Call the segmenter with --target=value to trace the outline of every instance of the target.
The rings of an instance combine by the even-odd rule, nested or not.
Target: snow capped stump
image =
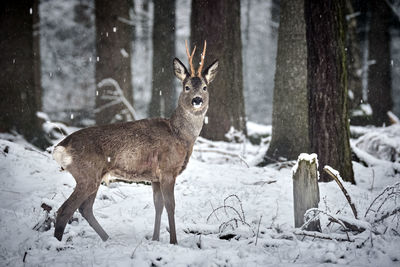
[[[318,208],[319,200],[320,200],[318,182],[318,162],[316,154],[307,154],[303,153],[299,155],[298,160],[296,164],[292,169],[293,179],[293,190],[294,212],[295,227],[297,228],[302,226],[305,222],[304,219],[304,215],[307,210],[313,208]],[[319,219],[310,223],[305,229],[311,231],[320,231],[320,226]]]

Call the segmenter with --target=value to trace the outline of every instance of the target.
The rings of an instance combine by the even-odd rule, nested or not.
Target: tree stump
[[[318,208],[319,200],[320,200],[318,182],[318,162],[316,154],[308,154],[302,153],[298,158],[297,163],[293,169],[293,191],[294,209],[294,213],[295,227],[301,227],[304,223],[304,215],[307,210],[313,208]],[[310,223],[305,229],[311,231],[320,231],[320,224],[319,219],[315,221]]]

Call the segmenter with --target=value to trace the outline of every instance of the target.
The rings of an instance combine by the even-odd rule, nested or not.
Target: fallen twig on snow
[[[319,220],[320,214],[322,214],[326,215],[329,219],[331,221],[337,223],[343,227],[343,229],[346,229],[346,227],[343,222],[339,219],[338,219],[333,215],[332,215],[325,211],[321,210],[317,208],[313,208],[308,210],[307,210],[305,214],[304,213],[304,218],[310,218],[305,221],[305,223],[299,228],[302,230],[303,230],[312,222],[316,220]]]
[[[301,230],[296,229],[293,233],[296,235],[300,235],[302,236],[316,238],[328,240],[345,241],[350,242],[354,242],[355,240],[354,238],[347,235],[340,235],[336,234],[334,235],[330,235],[322,233],[309,231]]]
[[[257,246],[257,244],[259,233],[260,226],[262,218],[262,216],[261,214],[259,221],[257,231],[256,237],[255,246]]]
[[[234,153],[226,151],[221,151],[223,150],[209,148],[207,149],[195,148],[194,150],[195,152],[199,152],[208,153],[206,152],[216,153],[228,156],[237,157],[241,161],[248,167],[246,168],[250,168],[249,164],[246,161],[241,155]]]
[[[138,248],[142,243],[144,238],[142,238],[138,244],[137,244],[132,253],[130,258],[133,259],[136,251]]]
[[[201,143],[206,144],[210,147],[214,147],[215,148],[217,147],[214,142],[211,141],[200,136],[196,139],[196,143],[200,143],[201,145]]]
[[[368,229],[369,230],[371,229],[371,225],[367,222],[363,221],[357,219],[347,218],[343,216],[334,215],[322,210],[316,208],[310,209],[305,213],[305,218],[313,217],[309,219],[299,228],[303,231],[307,225],[316,220],[319,219],[320,215],[322,214],[328,217],[328,221],[339,224],[343,229],[345,231],[363,232],[364,231]]]

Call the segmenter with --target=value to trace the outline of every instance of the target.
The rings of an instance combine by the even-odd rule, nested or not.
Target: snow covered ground
[[[54,226],[48,231],[41,232],[32,229],[46,218],[46,213],[41,207],[42,202],[52,206],[51,217],[73,190],[75,183],[71,175],[61,171],[49,153],[36,150],[19,137],[1,134],[0,141],[0,266],[229,266],[287,266],[298,265],[303,266],[333,264],[356,266],[399,266],[400,254],[399,217],[391,216],[375,229],[358,234],[348,233],[354,242],[327,240],[294,235],[292,168],[295,162],[278,163],[263,168],[252,166],[265,151],[266,147],[256,145],[215,142],[200,139],[186,170],[178,177],[175,192],[178,245],[170,245],[165,211],[163,215],[160,242],[151,241],[154,219],[154,211],[151,186],[140,184],[112,183],[109,187],[101,185],[94,207],[94,214],[111,238],[104,243],[77,211],[74,216],[78,219],[67,226],[62,243],[53,238]],[[365,212],[372,201],[385,187],[399,182],[400,174],[395,168],[378,165],[385,160],[379,159],[373,167],[366,167],[359,163],[353,163],[357,185],[345,184],[363,221]],[[320,184],[320,209],[342,217],[352,218],[352,212],[343,194],[334,182]],[[322,221],[323,231],[327,236],[347,236],[337,225]],[[251,130],[268,132],[268,128],[252,125]],[[233,208],[219,209],[224,203]],[[370,128],[367,133],[381,128]],[[231,156],[232,152],[243,158]],[[398,198],[394,205],[400,206]]]

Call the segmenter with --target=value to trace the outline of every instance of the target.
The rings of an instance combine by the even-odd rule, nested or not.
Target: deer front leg
[[[57,215],[55,223],[55,230],[54,235],[60,242],[63,236],[66,225],[68,221],[72,216],[73,214],[89,195],[85,187],[80,184],[77,184],[73,192],[70,196],[57,211]]]
[[[89,224],[96,232],[101,238],[105,242],[109,237],[107,234],[98,222],[94,216],[93,211],[93,205],[96,197],[97,191],[91,195],[83,202],[79,208],[79,211],[82,215],[88,222]]]
[[[163,210],[164,206],[164,202],[161,190],[160,183],[158,182],[154,182],[152,183],[153,195],[153,199],[156,213],[155,214],[155,220],[153,236],[152,240],[154,240],[159,241],[160,231],[160,227],[161,217]]]
[[[171,177],[166,178],[168,179],[163,179],[161,182],[161,187],[162,195],[164,200],[164,204],[166,208],[168,215],[169,226],[170,232],[170,243],[173,244],[177,244],[176,232],[174,215],[175,211],[174,187],[175,183],[175,179]]]

